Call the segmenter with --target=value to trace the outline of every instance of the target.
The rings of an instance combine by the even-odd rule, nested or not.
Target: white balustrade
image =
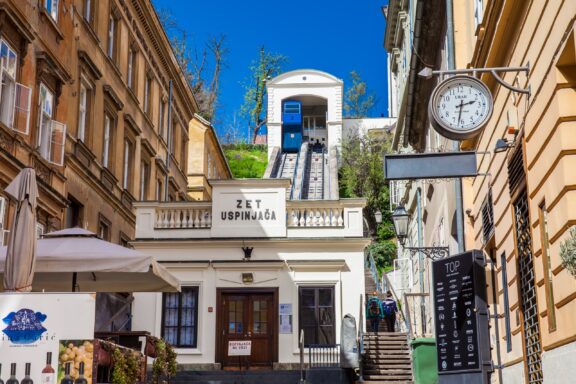
[[[295,207],[289,207],[287,221],[289,227],[344,227],[343,212],[343,206],[325,206],[325,203],[317,206]]]
[[[204,204],[196,206],[192,206],[191,204],[182,204],[181,207],[174,205],[165,205],[156,208],[155,228],[162,228],[173,229],[182,228],[186,229],[197,228],[210,228],[212,221],[212,210],[210,204]]]

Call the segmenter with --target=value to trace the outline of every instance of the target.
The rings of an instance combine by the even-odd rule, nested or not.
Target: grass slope
[[[235,144],[233,145],[227,145],[223,146],[224,151],[231,169],[232,173],[235,178],[261,178],[265,171],[267,164],[267,147],[263,145],[239,144]]]

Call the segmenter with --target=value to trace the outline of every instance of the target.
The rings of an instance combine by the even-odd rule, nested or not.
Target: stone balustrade
[[[288,208],[287,225],[289,227],[344,227],[344,222],[343,213],[344,209],[336,202],[335,206],[325,206],[325,204],[300,207],[298,206],[300,202],[294,202],[293,206]]]
[[[212,206],[210,202],[189,202],[187,203],[162,203],[157,206],[155,212],[155,218],[154,227],[158,229],[176,229],[181,228],[185,229],[202,228],[210,228],[212,224]]]

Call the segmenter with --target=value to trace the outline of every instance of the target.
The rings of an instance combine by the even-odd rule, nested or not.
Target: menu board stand
[[[490,351],[489,316],[487,301],[485,262],[483,251],[474,250],[445,258],[433,261],[434,318],[436,331],[438,372],[440,384],[488,384],[493,369]]]

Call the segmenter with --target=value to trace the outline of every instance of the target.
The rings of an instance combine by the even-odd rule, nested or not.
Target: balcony
[[[286,201],[285,212],[285,225],[282,237],[294,238],[301,237],[363,237],[363,227],[362,210],[365,205],[365,199],[344,199],[342,200],[292,200]],[[152,201],[133,203],[136,210],[136,239],[189,239],[194,238],[201,239],[219,237],[213,234],[213,202],[161,202]],[[253,236],[248,235],[244,237],[261,237],[260,233]],[[268,225],[266,221],[262,221],[262,226]],[[258,217],[255,210],[252,217]]]

